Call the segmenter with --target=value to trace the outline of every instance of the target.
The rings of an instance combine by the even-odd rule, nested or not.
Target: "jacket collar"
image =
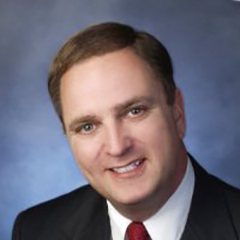
[[[190,156],[194,168],[195,176],[195,186],[190,211],[184,232],[182,236],[181,240],[203,240],[207,239],[216,240],[221,236],[221,239],[235,239],[234,235],[227,205],[225,198],[225,193],[220,184],[224,184],[216,178],[210,175]]]

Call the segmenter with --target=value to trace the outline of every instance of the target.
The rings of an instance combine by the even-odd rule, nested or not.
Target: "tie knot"
[[[144,223],[138,222],[133,222],[130,224],[129,225],[127,229],[127,234],[128,240],[149,240],[150,238],[148,233],[144,225],[142,224]]]

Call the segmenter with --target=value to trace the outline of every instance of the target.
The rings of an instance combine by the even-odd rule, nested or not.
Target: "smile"
[[[111,170],[117,173],[121,174],[130,172],[134,170],[140,166],[143,162],[144,161],[142,158],[141,160],[137,160],[125,166],[112,168]]]

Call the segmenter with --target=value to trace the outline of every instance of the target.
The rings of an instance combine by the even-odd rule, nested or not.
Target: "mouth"
[[[143,157],[142,159],[138,159],[124,166],[111,168],[111,172],[112,171],[115,173],[119,174],[123,174],[127,173],[132,172],[135,170],[136,170],[143,164],[144,160]]]

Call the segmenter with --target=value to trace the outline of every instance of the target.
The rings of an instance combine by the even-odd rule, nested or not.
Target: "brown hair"
[[[175,99],[175,92],[176,86],[173,77],[173,69],[170,57],[165,47],[153,36],[148,33],[141,31],[137,31],[130,26],[118,23],[110,23],[103,23],[92,26],[77,34],[68,40],[58,52],[51,66],[48,78],[48,90],[55,108],[55,109],[63,123],[62,114],[60,90],[61,78],[73,65],[94,56],[99,56],[128,47],[132,50],[147,63],[148,63],[156,77],[162,82],[165,92],[168,104],[173,104]]]

